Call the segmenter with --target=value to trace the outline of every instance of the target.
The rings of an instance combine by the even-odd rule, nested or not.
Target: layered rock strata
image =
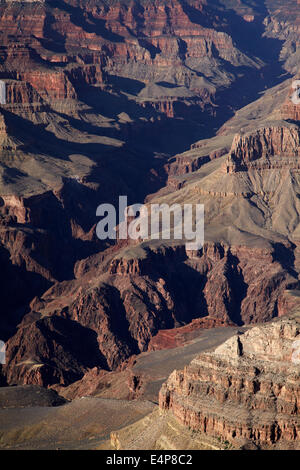
[[[235,446],[247,446],[251,443],[258,448],[300,448],[300,418],[299,411],[300,389],[300,367],[299,357],[300,329],[299,314],[295,317],[279,319],[267,325],[255,327],[243,334],[232,337],[214,351],[202,354],[191,362],[183,371],[174,371],[161,389],[159,400],[161,410],[168,410],[182,424],[191,429],[228,442]]]

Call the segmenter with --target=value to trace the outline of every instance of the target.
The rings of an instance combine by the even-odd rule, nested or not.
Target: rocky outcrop
[[[243,135],[236,135],[233,141],[231,152],[226,167],[227,173],[242,171],[249,169],[267,169],[287,167],[291,169],[300,170],[300,163],[298,160],[299,155],[300,133],[298,125],[290,125],[287,123],[275,123],[271,126],[267,127],[263,127],[252,132]]]
[[[166,166],[169,176],[168,181],[168,185],[172,180],[173,175],[179,176],[177,175],[183,175],[192,172],[196,171],[204,164],[211,160],[208,154],[207,156],[203,156],[197,157],[192,159],[187,156],[178,156],[175,161]]]
[[[281,448],[300,448],[300,421],[299,417],[300,383],[299,349],[300,327],[299,316],[274,321],[267,325],[254,327],[243,334],[232,337],[214,351],[202,354],[195,359],[182,371],[174,371],[161,389],[159,397],[160,409],[170,411],[178,421],[191,429],[230,443],[235,447],[249,446],[251,442],[258,448],[276,447]]]
[[[229,135],[224,138],[217,137],[210,139],[205,139],[197,142],[191,145],[190,149],[183,153],[175,156],[169,160],[169,162],[164,166],[165,170],[168,175],[168,179],[167,184],[175,189],[180,189],[181,179],[177,177],[195,172],[208,162],[218,159],[229,153],[232,146],[233,137]]]
[[[95,333],[89,329],[82,326],[77,322],[67,320],[61,317],[55,316],[37,319],[38,315],[25,318],[17,333],[9,343],[7,347],[7,356],[11,358],[9,367],[4,366],[4,371],[7,375],[8,384],[17,383],[45,386],[57,383],[65,385],[75,381],[82,377],[88,369],[100,364],[105,367],[105,361],[99,350]]]
[[[153,337],[152,337],[147,350],[152,351],[163,350],[177,347],[181,346],[190,341],[198,334],[199,334],[199,330],[223,327],[230,325],[230,321],[224,321],[220,319],[208,316],[209,317],[199,318],[194,320],[187,325],[179,328],[174,328],[170,330],[161,330]]]
[[[300,121],[300,108],[299,104],[294,104],[293,99],[297,98],[297,93],[299,93],[299,87],[295,86],[291,86],[290,91],[283,104],[281,108],[281,114],[283,119],[295,121]],[[298,75],[294,77],[292,81],[292,85],[297,81],[299,80],[299,75]]]
[[[38,71],[32,72],[26,72],[20,75],[20,80],[30,83],[31,87],[35,89],[42,98],[46,99],[63,100],[74,99],[77,97],[76,92],[71,82],[66,73],[62,72],[52,72],[48,71],[44,72]]]
[[[116,370],[136,353],[176,343],[171,334],[159,332],[187,325],[198,318],[200,327],[261,322],[286,312],[288,305],[283,298],[285,289],[298,286],[298,272],[294,257],[295,246],[289,243],[289,233],[283,230],[269,230],[271,213],[255,214],[251,200],[251,228],[244,221],[236,228],[244,209],[237,202],[246,206],[252,193],[260,197],[260,191],[231,188],[225,175],[212,175],[212,183],[206,180],[190,192],[175,177],[197,172],[207,163],[214,164],[228,152],[232,142],[195,143],[190,156],[181,154],[171,161],[170,157],[190,146],[191,142],[217,129],[218,121],[207,123],[205,118],[221,116],[222,122],[240,103],[240,95],[257,96],[257,88],[248,93],[248,73],[255,78],[261,77],[262,61],[245,48],[244,33],[261,45],[261,6],[249,7],[248,2],[233,1],[231,10],[225,16],[223,7],[200,0],[170,0],[111,2],[77,0],[73,2],[2,2],[0,6],[1,41],[0,76],[6,83],[7,103],[1,106],[0,125],[1,226],[0,235],[1,283],[2,312],[0,320],[8,343],[8,362],[4,370],[8,383],[68,384],[83,377],[90,370]],[[163,186],[169,173],[170,177],[166,192],[183,187],[181,196],[198,200],[204,198],[208,208],[208,228],[222,214],[215,237],[198,253],[186,253],[184,247],[164,249],[131,245],[123,252],[124,245],[95,240],[96,208],[101,202],[116,202],[119,194],[127,194],[130,202],[140,201]],[[291,168],[290,159],[297,163],[299,138],[296,126],[285,123],[261,127],[251,134],[237,137],[232,148],[230,162],[236,172],[264,160],[269,164]],[[233,99],[226,94],[236,79],[241,87]],[[283,256],[277,255],[274,241],[277,235],[283,246]],[[265,241],[266,249],[255,247],[252,239]],[[88,350],[82,350],[78,345],[80,335]],[[238,233],[237,242],[231,243],[231,232]],[[259,212],[266,201],[258,200]],[[210,177],[211,167],[201,175]]]

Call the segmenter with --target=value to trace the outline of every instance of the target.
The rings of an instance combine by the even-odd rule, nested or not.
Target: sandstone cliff
[[[252,443],[259,448],[299,448],[300,433],[299,401],[300,397],[299,382],[299,343],[300,333],[299,314],[294,318],[285,318],[263,326],[254,327],[245,333],[231,338],[212,352],[203,353],[182,371],[174,371],[160,391],[160,410],[169,410],[180,423],[191,429],[212,437],[228,441],[234,446],[248,446]]]

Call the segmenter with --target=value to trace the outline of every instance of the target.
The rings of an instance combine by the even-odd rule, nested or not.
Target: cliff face
[[[300,169],[298,158],[299,154],[300,133],[297,125],[290,125],[287,123],[279,123],[272,126],[259,129],[245,135],[236,135],[233,142],[231,151],[227,166],[227,173],[254,168],[270,169],[287,167],[296,170]]]
[[[296,0],[288,0],[283,6],[281,2],[277,0],[273,1],[266,1],[266,5],[269,11],[269,15],[265,18],[264,22],[266,29],[266,33],[269,37],[279,39],[284,41],[280,56],[283,61],[284,59],[286,69],[294,75],[294,74],[298,73],[297,62],[299,58],[299,44],[300,46],[299,37],[300,25],[299,2]]]
[[[296,357],[296,346],[299,342],[300,329],[299,316],[295,318],[287,318],[262,326],[255,327],[241,335],[234,336],[214,351],[202,354],[182,371],[174,371],[161,389],[159,400],[161,410],[168,410],[183,425],[212,437],[227,441],[236,447],[254,445],[258,448],[266,448],[274,446],[278,448],[299,448],[300,438],[299,402],[300,398],[299,381],[299,361]]]
[[[297,95],[297,87],[294,83],[299,80],[299,74],[298,74],[293,77],[290,90],[289,91],[288,95],[282,106],[281,110],[281,114],[283,119],[289,119],[295,121],[299,121],[300,119],[299,109],[299,105],[295,104],[293,101]]]

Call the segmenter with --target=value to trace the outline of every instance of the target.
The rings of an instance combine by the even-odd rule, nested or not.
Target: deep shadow
[[[241,307],[242,301],[246,298],[247,294],[248,286],[245,282],[242,270],[239,267],[239,261],[237,257],[233,255],[229,251],[228,255],[225,268],[225,275],[228,281],[231,291],[231,298],[225,301],[226,306],[229,317],[236,325],[241,326],[244,324],[243,320],[241,316]]]
[[[279,263],[290,275],[297,279],[298,277],[298,273],[294,270],[295,256],[294,251],[296,247],[293,243],[291,249],[290,249],[283,244],[281,243],[274,243],[273,246],[273,253],[272,253],[274,261]]]
[[[117,90],[134,95],[138,95],[141,90],[146,86],[143,82],[137,80],[124,77],[122,77],[114,75],[109,75],[108,78],[108,82],[114,86]]]
[[[0,293],[1,297],[0,320],[0,339],[6,341],[15,331],[16,326],[27,311],[27,304],[31,301],[34,296],[42,295],[52,284],[49,280],[45,279],[42,275],[28,270],[24,262],[19,265],[13,264],[8,250],[0,245]]]
[[[44,23],[43,35],[42,39],[40,36],[38,39],[44,48],[58,53],[66,52],[65,43],[65,39],[63,35],[56,31],[54,27],[56,20],[54,16],[48,11],[46,15]]]
[[[74,7],[67,3],[62,0],[50,0],[47,2],[50,8],[57,8],[70,14],[70,18],[72,23],[76,26],[82,28],[85,32],[89,33],[93,33],[99,36],[112,42],[124,42],[124,38],[114,33],[106,28],[104,20],[96,18],[89,12],[79,7]]]

